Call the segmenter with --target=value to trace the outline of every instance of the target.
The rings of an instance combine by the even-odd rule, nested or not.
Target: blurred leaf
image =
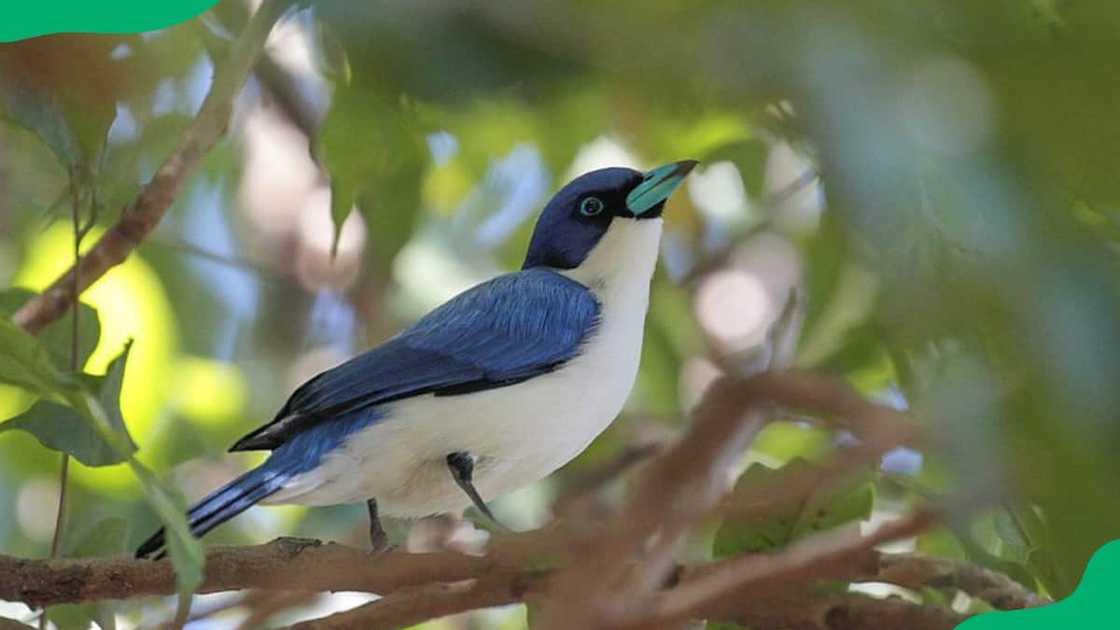
[[[121,442],[129,445],[129,449],[123,452],[117,444],[109,443],[97,428],[96,421],[78,409],[49,400],[39,400],[27,411],[12,419],[0,424],[0,431],[20,429],[32,434],[46,447],[70,454],[87,466],[102,466],[122,463],[136,448],[129,435],[119,405],[120,390],[129,350],[127,345],[121,355],[112,362],[104,376],[82,374],[80,378],[89,389],[95,393],[109,423],[109,428],[121,437]]]
[[[784,465],[798,459],[818,460],[829,453],[833,435],[830,431],[803,423],[778,420],[768,423],[757,437],[751,448],[755,451]]]
[[[10,122],[34,132],[55,154],[67,172],[90,174],[95,172],[111,125],[116,115],[115,96],[124,96],[132,77],[111,56],[111,51],[125,39],[117,37],[64,34],[29,39],[0,47],[0,114]]]
[[[1006,552],[997,548],[997,554],[976,540],[976,535],[979,530],[975,526],[978,522],[987,520],[987,525],[991,525],[991,517],[983,517],[979,519],[973,519],[971,531],[965,531],[962,523],[954,523],[949,529],[952,533],[951,537],[957,542],[968,560],[976,564],[1005,574],[1031,590],[1037,590],[1039,573],[1030,563],[1028,550],[1011,549]],[[994,534],[996,530],[989,530]],[[988,543],[993,542],[989,538]]]
[[[807,340],[816,335],[822,316],[832,303],[847,262],[848,246],[844,228],[838,216],[832,212],[825,212],[822,216],[818,229],[813,235],[805,240],[801,246],[806,262],[806,307],[802,339]]]
[[[71,354],[72,319],[74,311],[70,309],[62,318],[46,327],[38,336],[39,341],[48,348],[55,365],[70,366]],[[100,338],[100,327],[97,310],[83,302],[79,302],[79,359],[77,363],[79,367],[83,366],[96,347]],[[0,317],[8,318],[37,293],[26,289],[14,287],[0,291]]]
[[[384,270],[412,233],[418,215],[425,148],[409,104],[402,99],[351,85],[336,86],[333,104],[322,126],[315,147],[315,155],[326,165],[331,181],[331,213],[334,224],[332,251],[336,248],[343,223],[356,205],[360,209],[369,227],[372,249]]]
[[[867,518],[871,513],[874,500],[874,486],[864,477],[820,486],[799,500],[781,501],[775,508],[757,512],[736,520],[725,520],[717,533],[714,548],[715,556],[720,557],[746,552],[764,552],[776,550],[810,534]],[[780,487],[782,478],[795,478],[807,474],[806,470],[817,466],[803,459],[796,459],[780,469],[772,469],[760,464],[753,464],[737,481],[736,487],[767,483]]]
[[[326,78],[342,85],[348,85],[352,79],[352,71],[349,59],[343,43],[331,25],[320,19],[316,24],[318,28],[318,38],[319,66]]]
[[[967,559],[967,554],[960,542],[949,529],[942,527],[932,529],[919,535],[916,541],[916,549],[924,554],[937,557],[960,559]]]
[[[99,521],[89,528],[80,537],[70,537],[70,541],[63,548],[63,557],[82,558],[113,555],[126,550],[129,528],[128,520],[120,517],[110,517]]]
[[[192,593],[202,581],[205,562],[205,552],[201,543],[192,533],[186,518],[186,503],[181,496],[162,483],[145,467],[133,458],[129,458],[129,463],[134,473],[140,481],[148,503],[156,513],[164,527],[166,544],[176,572],[179,593]]]

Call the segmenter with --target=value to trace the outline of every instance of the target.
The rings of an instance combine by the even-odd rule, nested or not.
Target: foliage
[[[843,479],[841,484],[833,482],[820,486],[798,501],[787,502],[781,509],[729,518],[722,523],[714,542],[714,552],[717,557],[726,557],[745,552],[759,553],[783,548],[795,541],[811,534],[869,518],[872,512],[874,491],[869,479]],[[782,487],[781,477],[792,479],[812,471],[815,465],[801,459],[796,459],[779,469],[772,469],[760,464],[751,465],[737,480],[737,489],[770,483],[772,487]]]

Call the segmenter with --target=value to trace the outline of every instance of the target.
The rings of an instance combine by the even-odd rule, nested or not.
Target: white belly
[[[618,416],[631,390],[638,370],[649,287],[656,251],[656,240],[646,269],[631,269],[618,281],[579,278],[594,288],[601,302],[600,324],[579,355],[557,371],[511,386],[462,395],[441,397],[427,395],[386,405],[386,417],[349,438],[343,446],[328,454],[318,468],[295,478],[268,502],[325,505],[359,502],[375,497],[384,514],[409,517],[456,511],[466,508],[471,502],[453,480],[446,464],[446,455],[463,450],[475,457],[474,483],[486,501],[544,478],[576,456]]]

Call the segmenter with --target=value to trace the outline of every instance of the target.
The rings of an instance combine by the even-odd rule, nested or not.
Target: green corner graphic
[[[1120,539],[1106,545],[1096,552],[1090,561],[1079,586],[1071,596],[1059,602],[1040,608],[1014,611],[986,613],[970,619],[958,626],[956,630],[1008,630],[1097,629],[1112,629],[1120,627]]]
[[[12,0],[6,3],[0,23],[0,42],[9,42],[47,34],[72,32],[85,33],[133,33],[161,29],[191,19],[216,5],[218,0]]]

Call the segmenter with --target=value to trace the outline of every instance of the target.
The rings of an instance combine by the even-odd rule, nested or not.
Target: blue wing
[[[341,418],[353,418],[355,413],[392,401],[424,394],[455,395],[515,384],[553,370],[575,357],[580,347],[598,323],[600,304],[588,288],[558,273],[544,269],[531,269],[497,277],[457,296],[382,345],[313,378],[294,392],[273,422],[242,438],[230,450],[275,449],[306,429]]]

